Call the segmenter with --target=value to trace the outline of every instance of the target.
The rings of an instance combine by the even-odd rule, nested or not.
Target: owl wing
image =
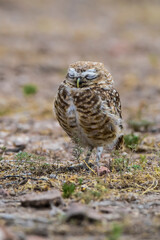
[[[110,89],[103,89],[101,93],[101,98],[103,102],[103,103],[108,109],[110,113],[118,117],[119,119],[122,120],[122,116],[121,109],[121,103],[119,94],[116,89],[112,88]],[[123,132],[121,132],[121,133],[116,143],[115,148],[117,150],[123,150],[124,143]],[[119,126],[121,130],[123,130],[123,128],[122,121],[120,121],[120,122]]]
[[[57,94],[55,98],[54,105],[54,111],[57,117],[57,119],[60,125],[71,138],[71,129],[69,125],[68,126],[67,115],[67,111],[69,107],[69,101],[70,95],[65,86],[66,85],[62,83],[59,87]]]
[[[103,101],[104,108],[105,106],[110,113],[111,114],[115,115],[121,119],[122,119],[121,110],[121,105],[120,98],[119,94],[116,89],[112,88],[108,89],[102,88],[98,88],[100,89],[97,89],[99,94],[98,94],[101,99],[102,103]]]
[[[107,92],[105,90],[106,100],[108,100],[108,102],[107,102],[109,105],[111,109],[111,112],[118,116],[122,119],[121,110],[121,105],[120,98],[119,94],[116,89],[113,88],[111,89]]]

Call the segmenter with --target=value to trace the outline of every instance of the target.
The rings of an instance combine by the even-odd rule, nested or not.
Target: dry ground
[[[20,0],[0,0],[0,148],[0,171],[0,233],[5,235],[4,239],[65,239],[69,240],[76,239],[107,239],[111,240],[124,239],[159,239],[160,233],[160,76],[160,2],[155,0],[150,1],[144,0],[139,1],[123,0],[118,1],[104,0],[61,0],[47,1],[35,0],[30,1]],[[120,93],[122,101],[125,130],[125,134],[134,133],[138,138],[138,143],[132,150],[126,147],[127,155],[115,152],[110,156],[107,152],[103,154],[102,165],[108,164],[109,160],[112,160],[112,173],[99,177],[93,172],[77,171],[69,171],[68,167],[83,161],[83,154],[79,159],[71,153],[82,150],[74,146],[59,126],[52,113],[53,100],[59,84],[64,78],[68,64],[78,60],[102,61],[111,72],[115,80],[115,86]],[[59,206],[55,207],[53,203],[42,208],[39,201],[39,208],[21,205],[21,198],[32,192],[44,194],[54,188],[58,189],[62,195],[63,200]],[[33,84],[37,87],[37,93],[30,95],[24,94],[24,87]],[[67,197],[64,183],[70,184],[69,188],[76,188]],[[93,154],[91,160],[94,164],[95,155]],[[73,212],[74,208],[78,208],[78,213]],[[23,152],[13,152],[21,149]],[[78,205],[73,207],[75,201]]]

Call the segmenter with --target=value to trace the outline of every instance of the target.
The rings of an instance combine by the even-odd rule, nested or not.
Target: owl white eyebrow
[[[94,77],[95,77],[99,74],[96,73],[96,69],[89,69],[87,70],[80,75],[83,77],[84,77],[88,75]]]
[[[97,69],[92,68],[94,69],[89,69],[85,71],[87,72],[94,72],[95,74],[96,70]]]
[[[74,76],[76,79],[76,77],[80,77],[80,76],[84,77],[88,75],[93,76],[91,77],[95,77],[99,74],[96,73],[96,69],[89,69],[84,72],[80,73],[79,73],[73,68],[69,68],[68,72],[69,74]]]
[[[74,68],[69,68],[68,73],[72,75],[74,75],[74,77],[78,77],[79,76],[77,72]]]

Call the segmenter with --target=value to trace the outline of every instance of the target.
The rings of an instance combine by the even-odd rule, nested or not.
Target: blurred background
[[[123,115],[126,123],[129,119],[143,118],[156,122],[160,122],[160,54],[160,0],[97,0],[34,0],[30,1],[24,0],[0,0],[0,117],[9,116],[13,119],[19,119],[19,121],[27,121],[31,119],[46,119],[53,120],[52,111],[53,100],[59,84],[64,79],[68,65],[73,62],[79,60],[86,60],[103,62],[112,74],[115,81],[115,87],[120,93],[122,101],[123,111]]]
[[[160,0],[0,0],[0,181],[0,225],[5,224],[17,232],[17,237],[13,237],[0,227],[0,235],[7,239],[54,239],[89,239],[97,239],[99,233],[107,235],[105,239],[154,239],[159,239],[160,223],[159,201],[160,171],[160,34]],[[102,166],[112,166],[113,172],[100,178],[86,171],[74,172],[68,172],[68,167],[83,161],[85,153],[80,159],[79,155],[81,148],[74,147],[56,120],[52,110],[54,98],[59,85],[65,78],[68,65],[79,60],[85,60],[102,62],[111,73],[115,82],[115,87],[121,95],[122,113],[124,121],[125,141],[127,155],[110,155],[105,150],[101,160]],[[51,198],[44,194],[44,202],[40,196],[39,210],[21,207],[20,199],[26,192],[38,192],[50,190],[53,186],[63,192],[74,194],[61,205],[59,209],[52,204]],[[77,212],[68,211],[68,206],[75,202],[85,204],[91,203],[95,211],[100,211],[102,215],[80,207]],[[41,209],[45,201],[50,209]],[[93,153],[90,160],[95,164],[95,154]],[[32,198],[28,197],[30,204],[26,202],[25,206],[31,206]],[[66,185],[66,191],[63,183],[73,183],[73,185]],[[83,221],[79,226],[71,225]],[[103,220],[101,225],[96,221]],[[97,201],[103,201],[98,206]]]

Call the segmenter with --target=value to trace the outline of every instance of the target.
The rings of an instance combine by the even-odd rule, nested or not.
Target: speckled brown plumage
[[[111,148],[115,147],[117,148],[121,146],[123,136],[122,129],[123,129],[122,124],[121,107],[119,94],[113,87],[113,80],[111,74],[107,71],[102,63],[80,61],[70,65],[66,78],[59,87],[54,104],[57,118],[61,126],[65,131],[75,142],[77,141],[84,147],[88,147],[91,149],[98,147],[97,156],[97,165],[101,154],[103,147]]]

